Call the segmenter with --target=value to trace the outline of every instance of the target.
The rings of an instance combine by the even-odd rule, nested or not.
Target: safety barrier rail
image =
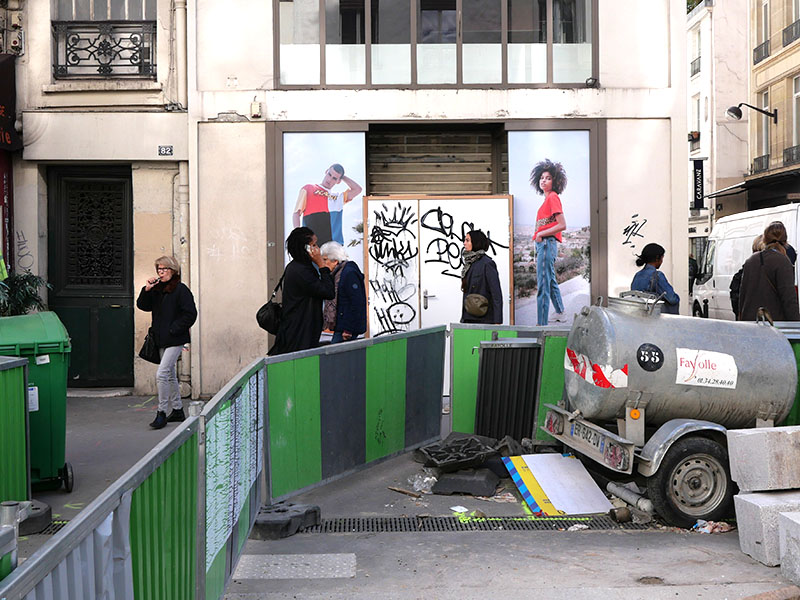
[[[80,514],[0,583],[0,598],[7,600],[81,600],[91,597],[165,599],[220,598],[255,518],[261,494],[260,482],[263,469],[263,443],[264,359],[258,359],[229,382],[206,406],[200,417],[190,417],[93,501]]]
[[[452,431],[475,434],[476,398],[478,387],[479,349],[481,341],[490,341],[495,331],[498,338],[536,338],[543,346],[540,374],[536,402],[537,407],[544,403],[556,403],[561,399],[564,382],[564,358],[569,328],[556,326],[509,326],[453,323],[451,327],[450,340],[450,392]],[[538,428],[544,423],[545,411],[537,411],[537,426],[536,430],[531,432],[531,438],[540,441],[547,441],[553,439]]]

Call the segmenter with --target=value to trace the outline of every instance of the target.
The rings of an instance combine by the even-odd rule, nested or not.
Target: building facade
[[[746,100],[748,96],[749,51],[742,41],[747,38],[748,24],[747,6],[743,3],[704,0],[687,15],[687,57],[689,62],[687,92],[688,99],[687,114],[689,127],[690,195],[689,237],[691,253],[700,261],[708,233],[717,218],[747,210],[746,195],[741,185],[748,172],[748,113],[744,113],[740,121],[733,120],[725,114],[728,108]]]
[[[429,277],[456,275],[464,226],[509,230],[497,256],[507,256],[509,276],[506,322],[531,322],[532,233],[539,202],[528,180],[534,164],[547,158],[566,166],[568,184],[562,196],[570,229],[559,258],[581,298],[615,295],[630,286],[636,254],[646,242],[658,242],[668,250],[664,270],[684,298],[687,291],[686,208],[687,150],[685,6],[676,0],[601,2],[597,0],[420,0],[224,2],[183,0],[19,1],[25,29],[25,50],[16,60],[18,99],[24,149],[14,154],[15,235],[28,241],[36,270],[54,284],[48,299],[73,336],[72,385],[126,385],[152,393],[153,368],[134,357],[150,319],[132,305],[157,256],[174,253],[198,302],[199,317],[181,367],[185,394],[212,395],[239,369],[268,348],[268,336],[255,325],[255,313],[279,278],[285,261],[283,243],[291,227],[313,216],[307,199],[334,163],[344,165],[342,181],[326,192],[327,237],[341,240],[368,273],[371,310],[389,298],[385,311],[375,315],[373,335],[396,327],[458,320],[458,313],[426,321],[424,310],[437,304],[425,283],[427,263],[448,263]],[[383,261],[387,231],[400,231],[416,244],[409,256],[438,247],[438,256],[418,261],[419,273],[393,271],[391,288],[376,279],[375,268],[402,268],[409,242],[394,242],[392,267]],[[418,212],[416,229],[403,217],[411,203]],[[460,299],[457,281],[445,294]],[[565,298],[578,296],[563,285]]]
[[[749,103],[764,112],[750,111],[749,137],[750,141],[750,169],[745,181],[749,209],[756,209],[798,201],[800,159],[800,4],[792,0],[750,0],[750,35],[752,54],[751,58]]]

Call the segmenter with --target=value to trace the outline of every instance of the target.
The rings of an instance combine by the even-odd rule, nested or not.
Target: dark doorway
[[[72,340],[68,385],[74,387],[133,386],[132,221],[131,168],[73,168],[51,167],[48,171],[48,278],[53,287],[49,294],[49,306],[62,320]]]

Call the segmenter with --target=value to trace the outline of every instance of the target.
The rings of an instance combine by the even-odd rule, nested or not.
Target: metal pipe
[[[606,487],[607,491],[612,494],[638,509],[651,514],[654,512],[654,507],[652,501],[633,491],[628,488],[613,482],[609,482]]]

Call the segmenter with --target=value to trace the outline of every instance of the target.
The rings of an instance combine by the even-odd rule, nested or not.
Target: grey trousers
[[[166,412],[169,407],[175,410],[182,409],[182,404],[176,366],[178,358],[181,356],[182,346],[171,346],[173,347],[160,348],[161,360],[157,370],[156,377],[158,393],[158,411]]]

